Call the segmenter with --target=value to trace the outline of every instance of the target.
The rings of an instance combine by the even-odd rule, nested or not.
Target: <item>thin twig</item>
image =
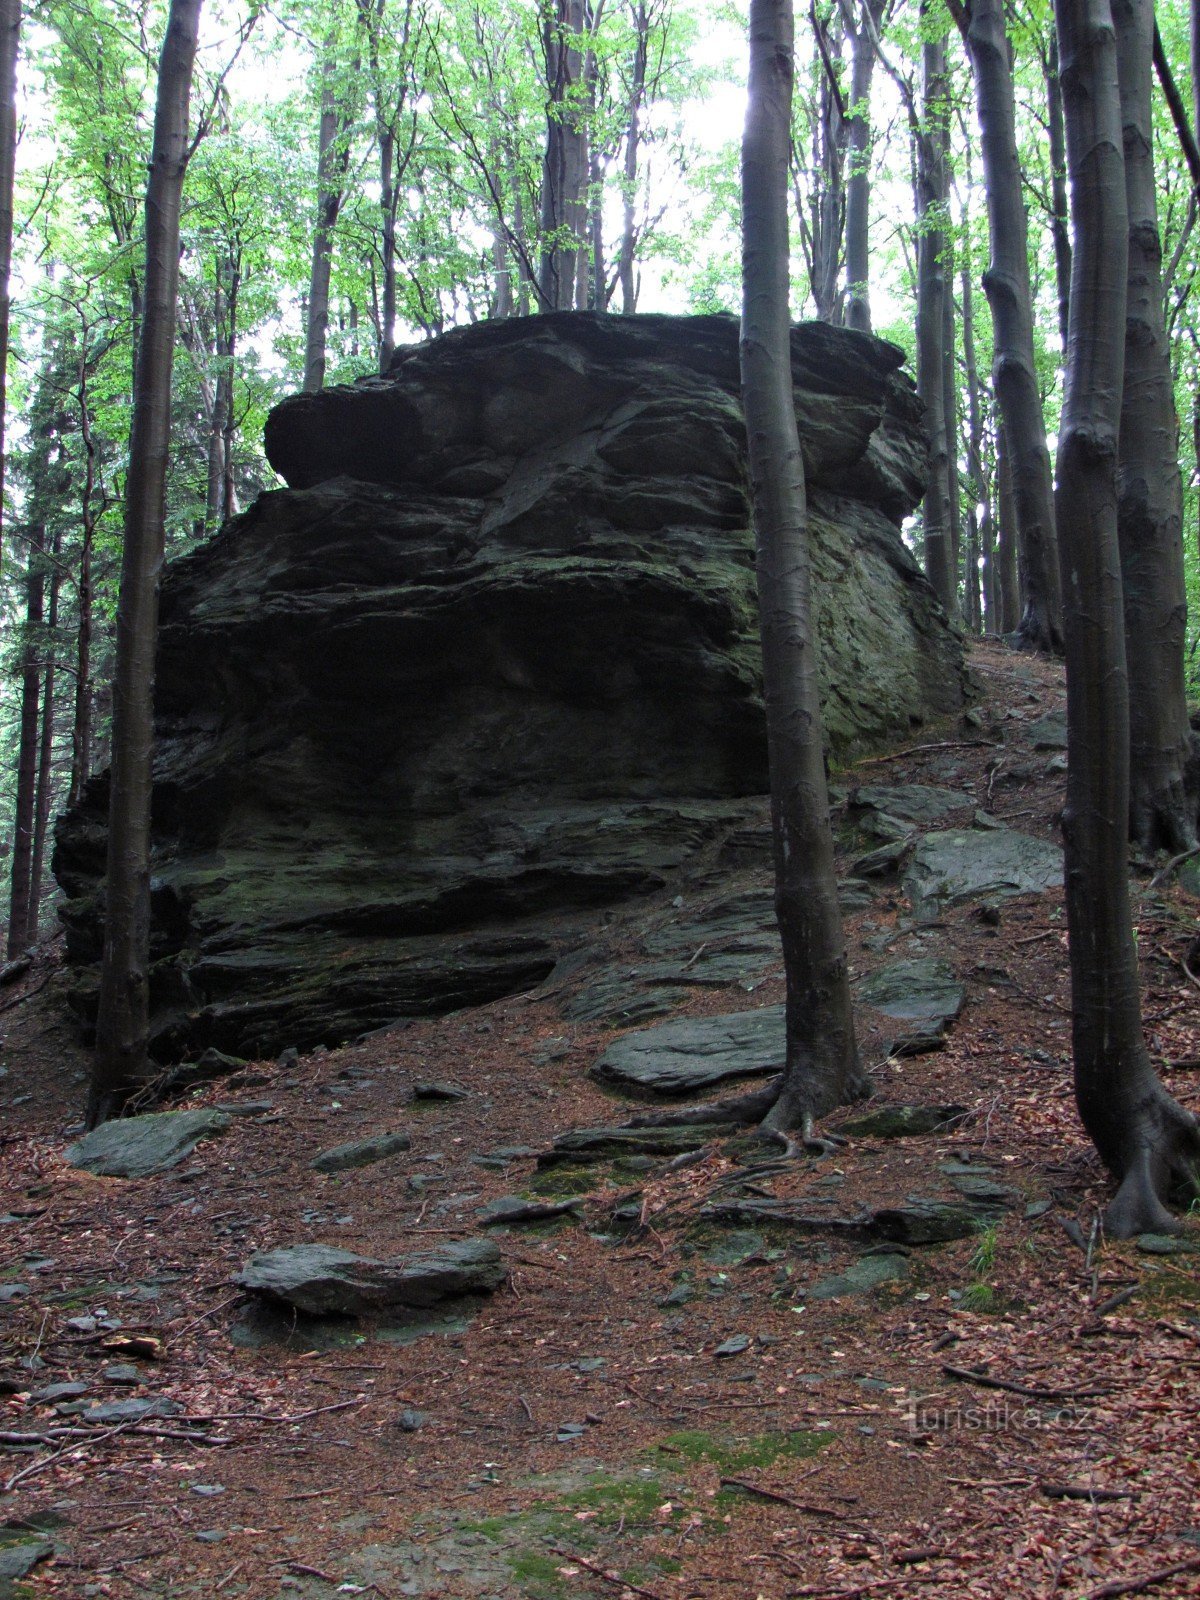
[[[745,1479],[733,1477],[720,1477],[720,1487],[731,1487],[740,1489],[754,1496],[785,1505],[811,1515],[829,1518],[836,1521],[845,1522],[856,1520],[833,1509],[819,1506],[796,1499],[784,1493],[755,1484]]]
[[[1049,1400],[1062,1400],[1096,1398],[1109,1393],[1109,1389],[1067,1390],[1049,1389],[996,1378],[971,1370],[943,1362],[942,1369],[948,1376],[984,1387],[1010,1392],[1029,1398]]]
[[[1115,1600],[1115,1597],[1144,1592],[1174,1576],[1200,1570],[1200,1556],[1156,1570],[1137,1579],[1114,1580],[1088,1592],[1081,1600]]]
[[[932,751],[952,749],[983,748],[1003,749],[1002,743],[985,740],[969,740],[967,741],[946,741],[917,745],[889,754],[861,759],[854,766],[886,763],[902,759],[910,755]]]

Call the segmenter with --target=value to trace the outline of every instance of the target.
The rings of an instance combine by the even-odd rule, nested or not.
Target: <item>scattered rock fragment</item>
[[[468,1098],[469,1090],[451,1081],[419,1081],[413,1085],[412,1095],[414,1100],[453,1101]]]
[[[538,1156],[538,1167],[545,1168],[564,1163],[585,1163],[635,1155],[673,1156],[694,1150],[713,1140],[745,1131],[740,1126],[732,1124],[702,1124],[654,1128],[611,1127],[570,1131],[556,1138],[551,1148]]]
[[[195,1150],[200,1141],[218,1136],[230,1126],[230,1116],[214,1110],[194,1109],[149,1114],[106,1122],[66,1149],[65,1158],[72,1165],[97,1175],[137,1179],[176,1166]]]
[[[504,1279],[505,1269],[497,1246],[489,1240],[470,1239],[440,1246],[423,1253],[386,1260],[367,1258],[339,1248],[318,1244],[304,1244],[261,1253],[251,1258],[233,1281],[242,1287],[272,1300],[281,1301],[308,1315],[368,1315],[395,1309],[427,1307],[449,1297],[493,1292]]]
[[[762,1076],[782,1068],[784,1052],[784,1008],[778,1005],[759,1009],[676,1021],[626,1034],[612,1044],[591,1069],[591,1075],[602,1083],[650,1095],[678,1095],[699,1092],[723,1081]]]
[[[395,1153],[409,1149],[411,1145],[410,1135],[402,1132],[388,1132],[334,1146],[322,1151],[309,1163],[313,1170],[327,1174],[363,1167],[380,1161]]]
[[[1002,826],[988,831],[978,829],[927,834],[916,846],[904,878],[904,889],[917,915],[935,915],[943,907],[986,896],[1009,896],[1027,893],[1042,893],[1063,883],[1062,850],[1056,844]]]
[[[575,1197],[555,1202],[538,1202],[525,1200],[517,1196],[501,1196],[487,1203],[477,1214],[484,1226],[530,1223],[578,1213],[584,1197]]]
[[[949,1128],[967,1114],[967,1108],[958,1104],[940,1105],[915,1105],[909,1104],[880,1107],[839,1125],[837,1131],[850,1136],[884,1138],[897,1138],[923,1135]]]

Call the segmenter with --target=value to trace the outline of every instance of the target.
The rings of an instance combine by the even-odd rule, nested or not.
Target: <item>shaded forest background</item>
[[[185,187],[167,550],[186,551],[276,481],[261,451],[265,414],[285,394],[386,370],[395,348],[467,322],[566,307],[736,313],[740,302],[738,150],[744,101],[744,15],[712,0],[615,0],[445,5],[433,0],[309,0],[267,7],[206,5],[192,112],[197,137]],[[14,952],[51,924],[47,865],[52,817],[107,760],[112,642],[136,340],[142,308],[143,200],[165,7],[154,0],[47,0],[23,21],[20,57],[2,585],[5,669],[0,694],[0,840],[22,831],[8,944]],[[968,631],[1011,632],[1020,613],[1012,508],[998,466],[991,323],[981,286],[989,249],[974,87],[960,31],[940,4],[822,3],[800,20],[793,142],[794,314],[870,328],[916,357],[916,280],[922,244],[935,237],[950,341],[945,380],[955,600]],[[1041,4],[1008,6],[1034,306],[1036,371],[1053,451],[1061,394],[1064,298],[1069,251],[1052,16]],[[1156,157],[1166,307],[1181,427],[1188,594],[1197,598],[1196,429],[1200,331],[1192,289],[1200,240],[1193,184],[1164,100],[1156,96]],[[1163,52],[1186,104],[1191,90],[1186,8],[1159,7]],[[941,193],[928,190],[930,140],[947,149]],[[1185,656],[1194,682],[1200,626],[1191,621]],[[865,277],[855,214],[868,217]],[[944,74],[930,85],[930,52],[944,56]],[[920,549],[920,518],[906,532]]]

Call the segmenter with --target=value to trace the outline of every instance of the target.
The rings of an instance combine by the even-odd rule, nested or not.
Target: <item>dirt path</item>
[[[925,1593],[989,1597],[1199,1594],[1200,1290],[1193,1255],[1155,1240],[1113,1247],[1092,1236],[1106,1184],[1073,1118],[1062,894],[978,895],[916,923],[896,877],[875,879],[848,924],[857,973],[908,960],[947,962],[967,997],[940,1050],[886,1059],[897,1022],[864,1007],[861,1033],[883,1104],[966,1108],[948,1128],[908,1138],[854,1136],[834,1157],[783,1165],[769,1146],[718,1138],[683,1166],[647,1157],[535,1166],[557,1133],[621,1121],[638,1107],[586,1077],[615,1033],[579,1016],[583,989],[638,973],[683,915],[766,887],[753,841],[608,924],[592,962],[538,993],[246,1073],[191,1099],[238,1110],[227,1133],[169,1172],[135,1181],[87,1176],[61,1159],[86,1064],[58,1010],[59,980],[7,1013],[0,1196],[0,1386],[3,1390],[0,1575],[45,1552],[12,1594],[132,1597],[533,1596],[769,1597]],[[314,1239],[382,1257],[479,1232],[479,1207],[508,1195],[582,1197],[578,1215],[495,1231],[509,1273],[503,1289],[464,1316],[431,1316],[423,1330],[270,1322],[229,1281],[253,1252]],[[921,736],[913,753],[839,774],[842,785],[930,784],[962,792],[947,825],[987,835],[989,818],[1053,843],[1063,775],[1054,747],[1035,749],[1064,696],[1056,668],[985,648],[974,656],[986,697],[969,722]],[[1179,887],[1151,893],[1138,875],[1147,1033],[1176,1095],[1196,1106],[1200,1047],[1196,986],[1184,969],[1198,902]],[[975,1225],[946,1243],[916,1244],[835,1225],[906,1205],[913,1196],[981,1208]],[[671,1015],[700,1017],[779,1003],[783,986],[770,961],[757,979],[687,989]],[[394,1127],[411,1133],[411,1150],[326,1178],[308,1166],[320,1149]],[[60,1408],[135,1398],[171,1401],[159,1413],[98,1423]],[[451,1079],[466,1097],[412,1101],[414,1084]],[[875,844],[845,814],[846,865]]]

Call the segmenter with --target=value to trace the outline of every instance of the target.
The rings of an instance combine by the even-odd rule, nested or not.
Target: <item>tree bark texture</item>
[[[871,138],[870,99],[876,53],[872,39],[883,13],[883,0],[861,0],[869,12],[869,18],[860,18],[856,26],[847,24],[852,51],[850,102],[848,109],[848,165],[846,187],[844,320],[847,327],[872,332],[869,292],[870,262],[869,225]]]
[[[1118,518],[1130,705],[1130,835],[1146,848],[1181,852],[1196,844],[1197,796],[1188,792],[1192,738],[1186,702],[1184,658],[1187,610],[1183,560],[1182,497],[1173,378],[1163,311],[1162,252],[1157,213],[1152,138],[1153,0],[1111,0],[1117,47],[1128,227],[1128,266],[1123,389],[1119,435]]]
[[[969,521],[972,531],[964,573],[967,625],[981,634],[992,621],[994,598],[990,590],[993,534],[991,508],[991,488],[985,467],[982,408],[974,336],[974,300],[969,261],[964,257],[961,267],[962,327],[968,418],[967,456],[969,510]]]
[[[540,308],[547,311],[575,308],[579,259],[586,225],[587,138],[583,99],[584,57],[581,45],[586,24],[585,0],[554,0],[544,19],[543,36],[547,90],[547,138],[543,169],[541,226],[542,248],[539,270]]]
[[[323,388],[326,372],[330,290],[334,236],[342,203],[349,156],[347,136],[350,119],[338,83],[337,41],[331,38],[327,43],[320,74],[322,79],[318,144],[317,203],[312,250],[307,310],[303,391],[314,394]]]
[[[45,528],[31,529],[25,585],[26,601],[21,660],[21,680],[16,794],[15,802],[7,954],[10,961],[26,948],[30,939],[30,914],[34,891],[32,886],[40,714],[42,627],[44,615],[45,570],[41,560]]]
[[[1010,636],[1015,632],[1020,616],[1020,591],[1018,577],[1016,522],[1011,466],[1006,434],[1002,421],[998,421],[996,432],[997,456],[996,469],[998,534],[996,559],[997,569],[997,600],[998,632],[1003,636]]]
[[[1054,250],[1060,338],[1065,353],[1068,332],[1071,261],[1065,139],[1057,44],[1052,33],[1045,65],[1045,80],[1047,100],[1047,118],[1051,175],[1052,233]]]
[[[124,540],[116,637],[105,931],[95,1052],[87,1118],[90,1127],[120,1111],[148,1073],[148,1029],[150,818],[155,652],[164,539],[164,499],[169,455],[171,382],[176,314],[181,199],[189,149],[188,113],[201,0],[172,0],[160,63],[146,209],[145,306],[138,352],[125,498]]]
[[[1034,357],[1032,302],[1027,251],[1027,226],[1015,128],[1015,103],[1010,45],[1006,36],[1002,0],[975,0],[965,38],[975,74],[989,225],[991,260],[983,281],[993,318],[994,350],[993,382],[1006,433],[1014,504],[1023,610],[1015,632],[1017,643],[1025,648],[1057,653],[1062,649],[1061,592],[1057,560],[1051,468]]]
[[[776,906],[782,938],[787,989],[786,1064],[782,1084],[765,1123],[776,1131],[810,1130],[815,1118],[865,1091],[854,1036],[848,966],[836,889],[815,653],[815,623],[811,608],[805,479],[794,408],[789,311],[788,183],[794,28],[790,0],[751,0],[749,98],[742,153],[743,233],[743,300],[741,364],[755,527],[775,853]]]
[[[3,502],[5,455],[5,424],[11,299],[10,295],[17,126],[17,101],[16,82],[22,0],[0,0],[0,564],[3,557]]]
[[[930,476],[923,504],[925,572],[949,618],[958,614],[953,560],[949,485],[950,451],[946,428],[947,402],[946,392],[945,299],[949,291],[946,273],[946,242],[944,222],[947,197],[946,126],[947,94],[945,40],[925,40],[922,53],[922,122],[917,134],[918,241],[917,246],[917,388],[925,406],[930,445]]]
[[[61,569],[57,563],[61,543],[56,534],[52,553],[55,563],[49,574],[49,603],[47,613],[47,633],[42,658],[42,699],[37,772],[33,843],[30,871],[30,893],[27,925],[29,943],[38,939],[46,844],[53,798],[53,756],[56,703],[56,648],[61,580]]]
[[[1108,0],[1056,0],[1074,232],[1069,338],[1058,459],[1058,517],[1063,579],[1068,699],[1068,779],[1063,821],[1076,1098],[1084,1126],[1120,1186],[1106,1216],[1109,1232],[1119,1237],[1172,1226],[1165,1205],[1173,1182],[1200,1154],[1197,1124],[1164,1090],[1155,1075],[1142,1038],[1139,977],[1128,890],[1129,707],[1118,531],[1118,448],[1126,335],[1126,248],[1128,224],[1115,35]]]

